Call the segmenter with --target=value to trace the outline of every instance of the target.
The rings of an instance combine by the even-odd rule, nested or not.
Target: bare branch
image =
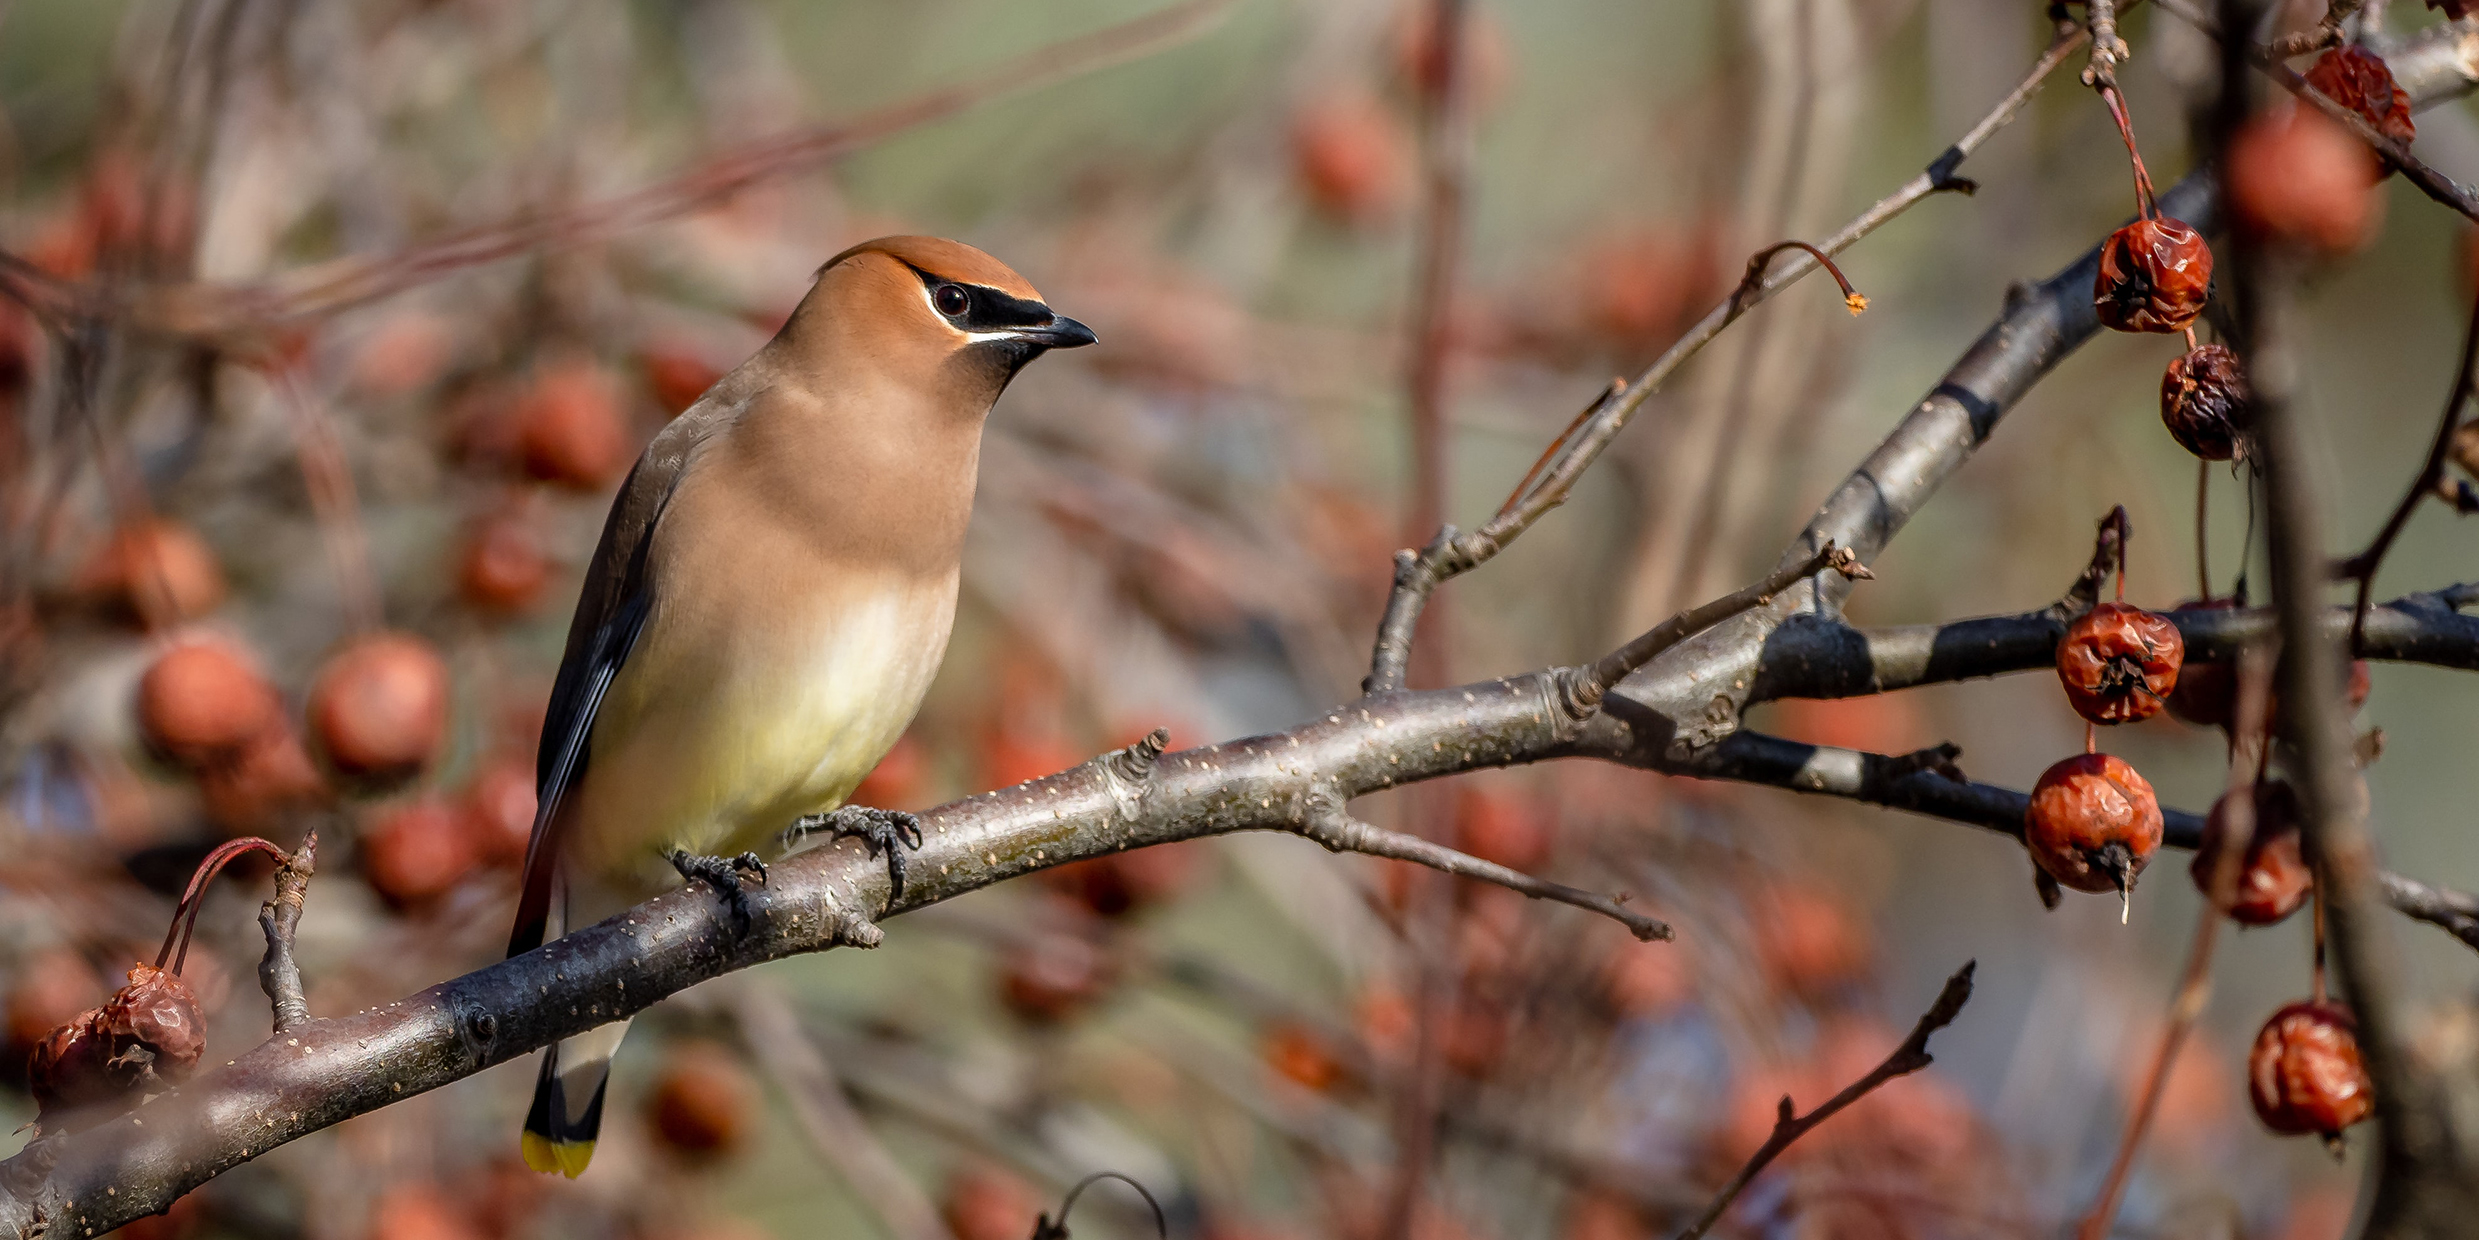
[[[259,920],[268,948],[259,968],[260,982],[272,1005],[274,1032],[281,1034],[310,1021],[301,975],[293,954],[294,939],[309,884],[316,871],[317,833],[314,829],[306,833],[301,846],[281,864],[275,876],[275,896],[262,905]]]
[[[1680,1240],[1695,1240],[1708,1232],[1752,1179],[1801,1136],[1885,1083],[1929,1066],[1934,1060],[1927,1050],[1928,1037],[1951,1023],[1971,996],[1977,961],[1970,961],[1948,979],[1935,1002],[1888,1058],[1863,1077],[1805,1115],[1796,1115],[1788,1095],[1780,1099],[1776,1122],[1766,1141],[1718,1194],[1701,1217],[1680,1234]]]
[[[1665,922],[1633,912],[1625,906],[1624,897],[1612,898],[1536,878],[1406,833],[1385,830],[1353,818],[1336,806],[1318,808],[1301,826],[1299,833],[1337,852],[1351,852],[1420,864],[1442,872],[1499,885],[1531,897],[1565,903],[1597,913],[1623,924],[1640,941],[1672,940],[1674,933]]]
[[[2479,367],[2479,299],[2474,301],[2453,383],[2426,459],[2403,496],[2367,548],[2343,563],[2339,575],[2357,578],[2348,646],[2354,653],[2363,646],[2365,621],[2374,579],[2386,554],[2406,525],[2419,502],[2438,491],[2463,409],[2474,393],[2474,367]]]

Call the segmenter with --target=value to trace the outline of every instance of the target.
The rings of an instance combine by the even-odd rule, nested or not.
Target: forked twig
[[[1796,1114],[1790,1096],[1781,1097],[1772,1133],[1693,1224],[1680,1234],[1679,1240],[1695,1240],[1707,1233],[1754,1177],[1800,1137],[1885,1083],[1928,1066],[1933,1060],[1927,1049],[1928,1037],[1954,1020],[1972,993],[1976,961],[1969,961],[1946,982],[1936,1001],[1889,1057],[1863,1077],[1805,1115]]]

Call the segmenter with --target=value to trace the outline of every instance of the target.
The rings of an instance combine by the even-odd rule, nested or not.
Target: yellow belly
[[[942,659],[956,593],[952,579],[942,583],[844,581],[822,597],[746,601],[736,610],[702,606],[695,600],[658,610],[613,684],[594,727],[568,855],[572,863],[621,891],[651,891],[675,882],[666,859],[673,849],[726,856],[746,850],[764,851],[795,818],[836,808],[903,733]]]

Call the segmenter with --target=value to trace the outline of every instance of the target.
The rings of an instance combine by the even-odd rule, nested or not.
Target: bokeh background
[[[1183,746],[1294,724],[1355,690],[1406,516],[1405,395],[1428,29],[1411,0],[1230,0],[1168,45],[892,132],[659,221],[426,272],[386,298],[201,339],[106,320],[64,338],[0,307],[0,970],[9,1064],[149,952],[192,861],[227,835],[326,840],[300,935],[314,1013],[380,1004],[497,957],[531,806],[531,752],[579,576],[619,473],[664,419],[767,338],[826,256],[887,231],[942,232],[1000,255],[1103,340],[1029,368],[992,418],[954,648],[919,722],[858,799],[912,809],[1054,771],[1163,724]],[[1761,1138],[1783,1090],[1809,1106],[1880,1059],[1953,968],[1976,956],[1981,989],[1926,1071],[1838,1118],[1756,1186],[1727,1229],[1760,1236],[2051,1235],[2089,1201],[2149,1052],[2199,902],[2173,857],[2136,892],[2130,926],[2101,898],[2043,913],[2018,845],[1976,830],[1776,793],[1572,764],[1484,775],[1363,809],[1522,869],[1637,893],[1681,938],[1649,946],[1579,914],[1270,836],[1185,844],[1007,885],[892,923],[884,948],[792,961],[714,983],[639,1020],[593,1170],[573,1184],[523,1172],[515,1142],[534,1067],[513,1064],[269,1153],[134,1229],[150,1235],[477,1240],[540,1236],[1018,1238],[1085,1172],[1124,1171],[1162,1198],[1182,1239],[1380,1238],[1404,1151],[1406,1083],[1433,1064],[1443,1105],[1411,1232],[1425,1240],[1627,1240],[1672,1232]],[[1135,1],[18,0],[0,11],[0,242],[45,272],[111,290],[260,279],[638,190],[742,143],[1011,73],[1011,57],[1160,8]],[[2031,0],[1478,0],[1472,34],[1473,177],[1450,365],[1451,519],[1476,524],[1600,385],[1651,360],[1771,240],[1824,234],[1923,166],[2019,80],[2049,36]],[[2008,285],[2069,263],[2131,210],[2124,160],[2104,112],[2066,70],[1964,169],[1981,190],[1926,202],[1845,257],[1872,309],[1854,321],[1820,280],[1765,306],[1680,373],[1557,514],[1443,596],[1458,679],[1582,658],[1767,566],[1817,502],[1994,317]],[[2162,607],[2194,594],[2193,467],[2156,420],[2163,339],[2103,334],[2037,389],[1877,565],[1851,616],[1889,625],[2042,607],[2067,586],[2111,503],[2134,517],[2130,600]],[[2394,179],[2381,236],[2309,280],[2308,402],[2341,478],[2337,545],[2363,541],[2419,464],[2471,292],[2460,222]],[[2181,1061],[2122,1219],[2121,1235],[2337,1237],[2367,1156],[2269,1136],[2248,1113],[2241,1064],[2257,1023],[2308,987],[2303,919],[2224,940],[2208,1029]],[[2389,738],[2370,782],[2388,861],[2434,883],[2479,886],[2467,785],[2474,697],[2456,673],[2378,666],[2364,720]],[[2043,674],[1853,701],[1762,706],[1751,726],[1887,752],[1955,739],[1973,777],[2025,787],[2081,733]],[[278,721],[210,760],[169,761],[140,740],[141,680],[170,647],[218,641],[281,698]],[[316,680],[351,655],[384,685],[445,671],[449,725],[412,774],[337,775],[338,745],[393,721],[304,712]],[[269,1023],[252,981],[262,869],[212,896],[189,971],[211,1006],[210,1057],[253,1044]],[[2164,181],[2188,166],[2188,102],[2211,66],[2196,35],[2149,8],[2128,19],[2136,129]],[[2201,810],[2223,784],[2220,737],[2163,720],[2110,736],[2173,804]],[[2379,598],[2472,577],[2467,530],[2424,510],[2385,567]],[[2420,116],[2418,151],[2450,175],[2479,176],[2479,130],[2458,102]],[[2431,992],[2465,993],[2479,973],[2465,948],[2405,922],[2398,939]],[[2243,487],[2215,471],[2212,548],[2222,592],[2242,563]],[[1147,1235],[1133,1196],[1103,1185],[1077,1211],[1080,1233]],[[249,687],[157,706],[228,725]],[[2387,16],[2394,37],[2436,20],[2405,2]]]

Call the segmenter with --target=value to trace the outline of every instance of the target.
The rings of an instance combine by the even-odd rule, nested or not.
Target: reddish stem
[[[2131,128],[2131,123],[2121,97],[2113,86],[2103,85],[2099,92],[2110,112],[2129,155],[2135,185],[2139,215],[2148,218],[2157,218],[2158,212],[2156,193]]]
[[[189,943],[207,884],[232,861],[249,852],[262,852],[281,861],[290,856],[282,848],[263,838],[246,837],[225,842],[212,851],[200,862],[176,908],[154,966],[161,970],[169,958],[172,962],[171,971],[178,976],[184,966]],[[179,946],[178,956],[174,955],[176,940]]]

